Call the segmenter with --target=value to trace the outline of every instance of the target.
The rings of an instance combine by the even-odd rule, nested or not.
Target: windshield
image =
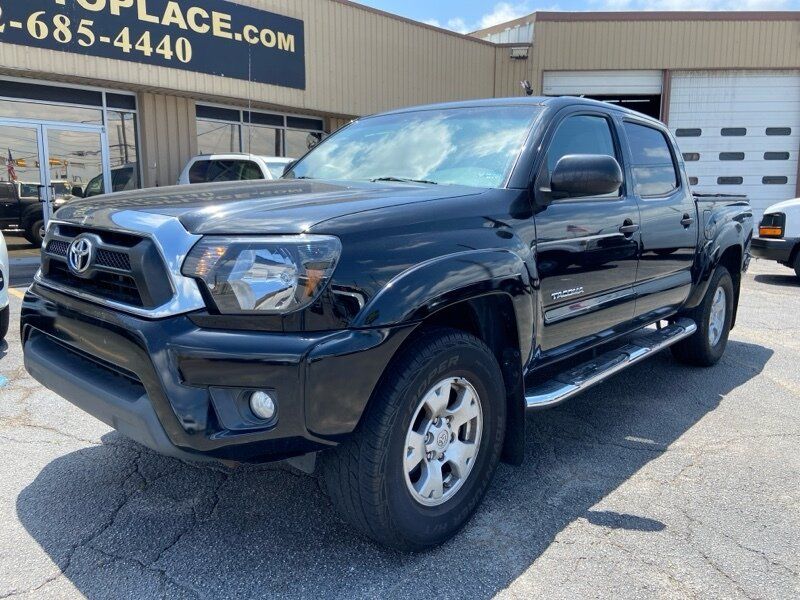
[[[265,162],[266,165],[270,173],[274,179],[278,179],[282,177],[283,174],[288,163],[283,162],[279,163],[273,162]]]
[[[429,110],[372,117],[357,121],[324,141],[296,164],[287,177],[336,180],[397,181],[411,180],[429,183],[462,185],[489,188],[502,187],[521,151],[534,120],[541,112],[541,107],[516,105]]]

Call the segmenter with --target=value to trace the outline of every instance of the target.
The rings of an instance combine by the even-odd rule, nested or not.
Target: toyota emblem
[[[70,244],[68,252],[68,264],[71,271],[76,274],[83,274],[89,269],[93,262],[94,257],[95,247],[91,239],[87,237],[78,237]]]

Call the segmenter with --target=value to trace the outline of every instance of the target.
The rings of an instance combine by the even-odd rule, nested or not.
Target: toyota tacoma
[[[754,219],[746,197],[692,195],[676,141],[662,123],[616,106],[573,98],[529,98],[474,101],[406,109],[360,119],[340,130],[288,168],[281,181],[206,184],[129,192],[69,203],[47,229],[41,268],[22,305],[21,333],[27,370],[42,384],[129,437],[161,453],[185,459],[248,462],[287,460],[309,471],[319,469],[335,509],[357,529],[386,546],[417,551],[446,541],[466,523],[486,492],[499,461],[519,464],[524,454],[526,411],[554,406],[669,346],[679,362],[708,367],[720,360],[736,318],[741,279],[749,258]]]

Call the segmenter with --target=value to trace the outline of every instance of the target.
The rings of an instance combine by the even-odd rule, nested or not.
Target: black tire
[[[480,340],[459,330],[436,327],[424,332],[395,358],[384,375],[357,430],[351,438],[322,457],[323,476],[329,497],[340,516],[362,533],[379,543],[403,551],[419,551],[441,544],[456,534],[468,520],[484,496],[499,462],[504,440],[506,419],[505,391],[500,368],[490,349]],[[437,506],[425,506],[415,499],[407,485],[403,459],[407,433],[419,404],[429,388],[450,377],[462,377],[468,380],[480,397],[483,430],[472,469],[452,497]]]
[[[43,241],[42,230],[44,226],[44,220],[40,219],[34,221],[28,225],[25,231],[25,239],[38,248],[42,246]]]
[[[694,366],[709,367],[715,365],[722,357],[726,348],[731,326],[734,308],[734,288],[732,279],[726,267],[720,266],[716,270],[710,281],[708,289],[702,302],[694,309],[681,315],[694,320],[698,328],[695,334],[671,347],[673,355],[678,361]],[[717,293],[721,288],[725,294],[725,309],[724,324],[718,341],[713,346],[708,336],[711,323],[712,306]]]
[[[800,251],[798,251],[795,258],[794,266],[794,270],[799,280],[800,278]]]
[[[7,335],[9,329],[10,315],[10,308],[8,306],[0,310],[0,341],[3,341]]]

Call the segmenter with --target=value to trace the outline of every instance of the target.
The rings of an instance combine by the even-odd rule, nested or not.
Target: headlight
[[[282,314],[298,310],[310,304],[317,298],[331,278],[341,252],[341,242],[335,237],[311,235],[244,237],[207,236],[196,244],[185,260],[182,271],[184,275],[203,280],[219,312],[226,314]]]

